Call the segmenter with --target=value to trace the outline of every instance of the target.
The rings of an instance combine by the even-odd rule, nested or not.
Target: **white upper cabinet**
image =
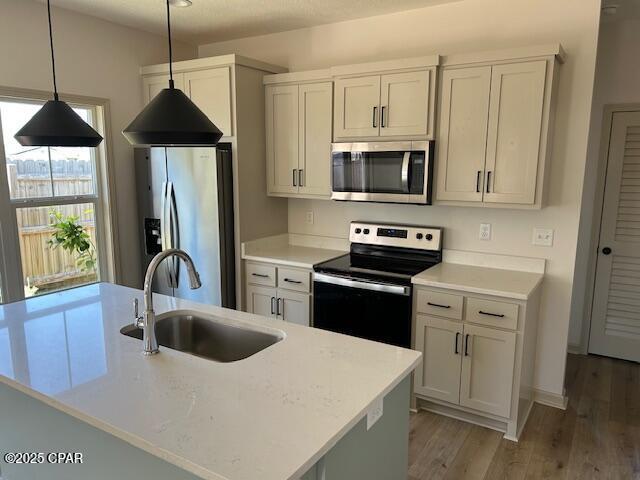
[[[190,98],[209,118],[223,133],[223,136],[232,136],[231,91],[230,67],[220,67],[217,68],[184,73],[184,91]]]
[[[336,95],[334,113],[334,138],[375,137],[379,135],[380,123],[380,75],[373,75],[353,78],[337,79],[335,83]]]
[[[522,208],[541,208],[543,203],[544,175],[548,159],[553,110],[552,95],[556,62],[553,58],[479,66],[446,68],[442,71],[436,164],[437,176],[436,201]]]
[[[483,186],[490,88],[491,82],[491,67],[469,68],[445,70],[442,75],[441,96],[441,108],[438,139],[436,145],[438,161],[436,165],[437,177],[437,200],[458,200],[481,202],[483,197]]]
[[[424,71],[389,74],[381,76],[380,136],[408,136],[412,135],[423,136],[428,134],[429,120],[429,114],[428,110],[430,86],[430,71]]]
[[[529,62],[494,66],[492,70],[486,164],[487,186],[484,196],[484,202],[532,204],[535,199],[537,172],[540,153],[540,140],[543,121],[542,116],[545,92],[546,62],[542,61]]]
[[[162,89],[169,88],[169,74],[164,75],[156,75],[143,77],[143,99],[145,104],[149,103]],[[183,75],[179,73],[173,75],[174,81],[174,87],[183,90]]]
[[[267,85],[265,90],[266,106],[267,184],[268,193],[272,195],[295,197],[328,198],[330,194],[330,173],[332,118],[332,82],[318,82],[312,83],[277,85]]]
[[[427,69],[417,71],[341,78],[335,79],[334,132],[334,140],[363,139],[375,139],[379,137],[408,138],[426,138],[432,136],[433,108],[430,108],[434,91],[431,80],[435,69]]]

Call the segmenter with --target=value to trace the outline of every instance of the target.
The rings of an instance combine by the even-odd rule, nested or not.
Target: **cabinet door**
[[[459,403],[461,362],[462,335],[463,325],[459,322],[441,319],[421,315],[416,316],[415,348],[423,353],[422,361],[416,370],[414,381],[414,388],[416,393],[457,404]]]
[[[430,71],[419,71],[413,72],[381,75],[381,90],[380,135],[384,137],[390,136],[427,135],[429,102],[430,76]]]
[[[546,61],[537,61],[494,66],[492,72],[486,163],[486,187],[484,197],[484,202],[505,203],[533,204],[535,200],[537,173],[540,154],[540,141],[542,125],[542,116],[545,93]]]
[[[250,285],[246,285],[246,307],[248,312],[269,317],[275,317],[277,293],[276,289],[272,288]]]
[[[306,326],[310,326],[310,306],[309,295],[282,290],[278,290],[278,316],[283,320],[288,322]]]
[[[232,136],[231,93],[231,84],[230,71],[229,67],[221,67],[217,68],[193,72],[184,73],[184,82],[185,92],[190,98],[209,118],[223,133],[224,136]]]
[[[335,81],[334,130],[335,139],[343,138],[374,137],[379,136],[380,100],[380,75],[353,78],[339,79]]]
[[[514,361],[516,341],[516,333],[497,330],[473,325],[465,324],[464,329],[460,401],[461,405],[481,411],[509,418],[511,407],[511,397],[513,382]]]
[[[145,105],[158,94],[161,90],[169,87],[169,74],[163,75],[156,75],[143,77],[143,100]],[[183,78],[183,74],[174,74],[174,84],[175,88],[184,90]]]
[[[488,116],[491,75],[491,67],[475,67],[469,68],[445,70],[442,75],[442,88],[438,140],[436,144],[437,154],[436,166],[437,172],[437,200],[468,201],[482,202],[487,133],[487,120]]]
[[[332,133],[332,82],[299,85],[299,172],[298,181],[300,194],[329,196],[331,191],[330,176],[331,147]]]
[[[298,122],[299,108],[298,85],[290,86],[267,86],[266,91],[266,118],[267,136],[266,140],[267,152],[267,179],[268,193],[295,193],[299,190],[297,185],[299,148],[298,141]]]

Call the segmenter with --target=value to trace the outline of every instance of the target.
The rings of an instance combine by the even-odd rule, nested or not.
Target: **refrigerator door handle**
[[[163,182],[162,187],[161,212],[161,224],[160,228],[161,234],[161,243],[162,251],[171,248],[170,244],[170,240],[168,212],[168,192],[169,182]],[[171,270],[172,265],[170,259],[164,268],[166,275],[167,284],[169,288],[173,288],[173,278]]]
[[[167,182],[167,201],[168,205],[167,210],[168,215],[167,220],[168,242],[168,248],[178,248],[178,225],[177,212],[173,182]],[[170,286],[173,288],[178,288],[179,284],[179,261],[177,257],[174,256],[166,260],[169,261]]]

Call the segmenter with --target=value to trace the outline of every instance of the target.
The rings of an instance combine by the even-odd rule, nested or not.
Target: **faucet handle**
[[[143,316],[139,315],[139,303],[137,298],[136,297],[133,301],[134,315],[134,325],[138,328],[142,328],[144,324],[143,320]]]

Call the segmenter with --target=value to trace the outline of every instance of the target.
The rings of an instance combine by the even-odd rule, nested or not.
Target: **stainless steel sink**
[[[176,311],[157,316],[155,328],[158,342],[161,346],[185,352],[219,362],[232,362],[247,358],[284,339],[284,333],[275,331],[271,333],[218,322],[214,317],[209,317],[195,312],[185,311]],[[128,336],[142,340],[144,331],[132,324],[122,328],[121,333]]]

